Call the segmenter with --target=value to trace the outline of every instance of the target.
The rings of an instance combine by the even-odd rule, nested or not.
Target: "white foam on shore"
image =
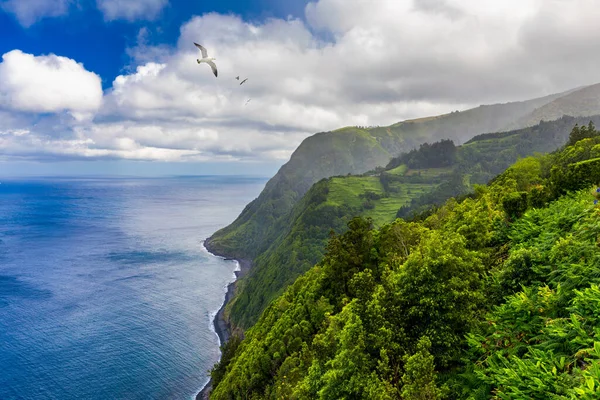
[[[220,351],[220,348],[222,344],[221,339],[217,333],[215,329],[215,323],[216,317],[219,311],[224,307],[229,285],[237,280],[236,272],[241,270],[241,265],[239,261],[234,259],[231,259],[213,254],[206,248],[204,244],[205,240],[202,240],[201,244],[202,250],[212,257],[220,258],[222,260],[227,261],[231,261],[235,262],[235,266],[234,271],[232,275],[232,280],[226,284],[223,288],[223,295],[221,304],[216,311],[211,311],[209,315],[209,328],[217,337],[218,344],[219,350],[219,362],[222,355]],[[207,386],[210,381],[210,377],[203,385],[197,393],[198,394]],[[197,395],[192,398],[195,400]]]
[[[210,378],[207,378],[206,382],[202,384],[200,389],[198,390],[197,390],[196,394],[189,398],[189,400],[196,400],[197,396],[201,393],[208,384],[210,382]]]
[[[209,317],[209,329],[217,336],[219,348],[222,344],[221,340],[214,327],[216,317],[219,311],[224,307],[229,285],[237,280],[236,271],[241,271],[241,266],[238,260],[232,259],[228,259],[224,257],[212,254],[205,246],[203,241],[201,242],[203,251],[213,257],[218,258],[224,261],[233,261],[236,265],[232,274],[232,280],[225,284],[222,288],[223,298],[222,296],[222,301],[218,309],[210,312]]]

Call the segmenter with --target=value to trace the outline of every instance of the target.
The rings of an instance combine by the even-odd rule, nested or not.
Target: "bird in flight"
[[[202,57],[201,59],[197,59],[198,64],[205,62],[206,63],[210,66],[216,78],[218,75],[217,68],[214,62],[215,58],[209,57],[208,56],[207,50],[202,46],[194,42],[194,45],[201,51]]]
[[[247,81],[249,79],[247,78],[243,80],[240,82],[240,86],[241,85]]]
[[[250,99],[248,99],[245,104],[246,105],[252,100]]]

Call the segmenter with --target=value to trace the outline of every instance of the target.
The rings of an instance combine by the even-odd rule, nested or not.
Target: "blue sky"
[[[599,26],[600,10],[595,0],[552,1],[526,0],[281,0],[0,0],[0,176],[30,175],[115,174],[163,175],[176,174],[274,174],[304,139],[312,134],[351,125],[387,125],[406,119],[440,114],[486,104],[528,99],[600,82]],[[195,42],[201,42],[217,60],[220,75],[215,79],[207,64],[197,65]],[[249,80],[241,87],[234,77],[238,75]]]
[[[178,41],[180,27],[193,16],[211,12],[240,15],[246,21],[262,21],[268,18],[287,18],[288,14],[302,18],[306,0],[244,0],[170,0],[157,16],[148,20],[141,16],[132,21],[121,19],[107,22],[102,13],[97,7],[94,0],[81,0],[78,5],[70,5],[68,13],[59,17],[43,18],[29,27],[23,27],[14,15],[7,12],[0,12],[0,55],[16,48],[31,54],[42,54],[53,53],[74,59],[84,64],[88,70],[94,71],[102,77],[102,85],[105,90],[110,87],[114,78],[125,71],[131,60],[126,53],[126,48],[135,46],[140,29],[147,28],[149,32],[149,44],[156,45],[160,44],[173,45]]]

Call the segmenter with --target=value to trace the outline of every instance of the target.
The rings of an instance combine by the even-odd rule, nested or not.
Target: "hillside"
[[[213,234],[205,243],[207,248],[215,254],[253,260],[257,266],[259,255],[264,259],[272,257],[263,254],[280,242],[291,231],[292,209],[313,184],[323,178],[351,174],[359,174],[387,164],[392,157],[414,148],[427,141],[433,141],[445,138],[452,139],[459,143],[481,133],[497,131],[542,106],[569,93],[566,92],[528,101],[482,106],[469,110],[428,118],[403,122],[389,126],[364,129],[353,127],[319,133],[304,140],[288,161],[267,184],[259,197],[246,206],[238,218],[230,225]],[[241,300],[234,308],[230,303],[224,315],[236,326],[247,327],[258,315],[255,311],[251,312],[252,317],[241,323],[242,308],[246,302]],[[238,297],[246,297],[249,301],[252,296],[263,297],[260,292],[253,294],[245,293],[246,282],[241,281],[236,284]],[[272,297],[268,296],[257,302],[261,305],[255,309],[260,311]],[[306,263],[303,259],[293,265],[280,268],[291,268],[294,272],[298,264]],[[246,280],[251,281],[256,272],[252,272]],[[308,259],[309,266],[315,259]],[[396,201],[390,208],[398,206]]]
[[[449,138],[460,144],[477,134],[497,131],[527,115],[534,110],[568,93],[564,92],[527,101],[482,106],[461,112],[454,112],[436,117],[401,122],[390,126],[364,129],[349,127],[329,132],[318,133],[304,140],[292,155],[290,159],[267,184],[262,193],[242,211],[241,215],[231,224],[215,233],[207,242],[207,248],[218,254],[233,257],[253,259],[267,248],[285,227],[280,224],[280,218],[290,212],[291,208],[308,190],[318,180],[332,176],[361,173],[386,164],[392,157],[416,147],[425,142]]]
[[[520,158],[539,152],[549,152],[555,150],[567,141],[570,130],[575,124],[586,125],[591,119],[564,117],[557,121],[543,123],[534,127],[497,134],[480,135],[465,145],[456,147],[447,141],[441,143],[454,155],[443,160],[443,151],[435,145],[424,145],[417,151],[412,151],[392,160],[385,171],[367,173],[363,176],[338,176],[322,180],[313,186],[292,209],[290,214],[280,219],[280,234],[272,240],[269,246],[256,257],[250,275],[240,281],[236,297],[226,306],[226,314],[238,327],[247,328],[251,326],[270,302],[300,275],[306,271],[322,257],[330,231],[343,232],[351,218],[358,215],[372,218],[375,226],[379,227],[394,220],[398,216],[408,216],[414,211],[421,211],[437,204],[441,204],[450,197],[465,193],[476,183],[484,184]],[[600,116],[590,118],[600,126]]]
[[[531,126],[537,124],[541,121],[551,121],[566,115],[577,117],[582,116],[600,115],[600,83],[575,90],[548,103],[536,109],[528,115],[521,118],[512,126],[516,128],[518,127]]]
[[[345,128],[333,132],[319,133],[304,140],[289,160],[266,185],[259,197],[250,203],[232,224],[214,234],[207,242],[207,248],[216,253],[238,258],[253,258],[264,251],[280,234],[285,228],[280,219],[288,213],[296,203],[316,181],[328,176],[360,173],[386,163],[392,155],[401,150],[403,141],[399,136],[384,132],[374,134],[367,130],[356,128]]]
[[[222,361],[213,369],[213,399],[274,398],[470,399],[565,398],[594,399],[600,397],[600,336],[600,321],[596,307],[600,302],[600,250],[600,208],[592,201],[600,196],[595,190],[600,181],[600,132],[586,128],[574,130],[569,139],[570,146],[552,154],[521,159],[486,186],[478,186],[474,195],[459,201],[452,199],[420,223],[398,220],[374,230],[370,221],[359,217],[349,221],[347,232],[330,238],[323,259],[293,284],[267,308],[242,341],[236,339],[226,344]]]

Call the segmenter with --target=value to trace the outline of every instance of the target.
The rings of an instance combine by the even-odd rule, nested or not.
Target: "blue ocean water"
[[[191,399],[209,378],[207,372],[219,358],[218,339],[212,329],[212,317],[223,301],[227,284],[234,279],[235,263],[212,256],[203,248],[202,241],[219,228],[231,222],[264,186],[266,180],[240,177],[188,177],[151,179],[80,179],[2,180],[0,187],[0,399]]]

